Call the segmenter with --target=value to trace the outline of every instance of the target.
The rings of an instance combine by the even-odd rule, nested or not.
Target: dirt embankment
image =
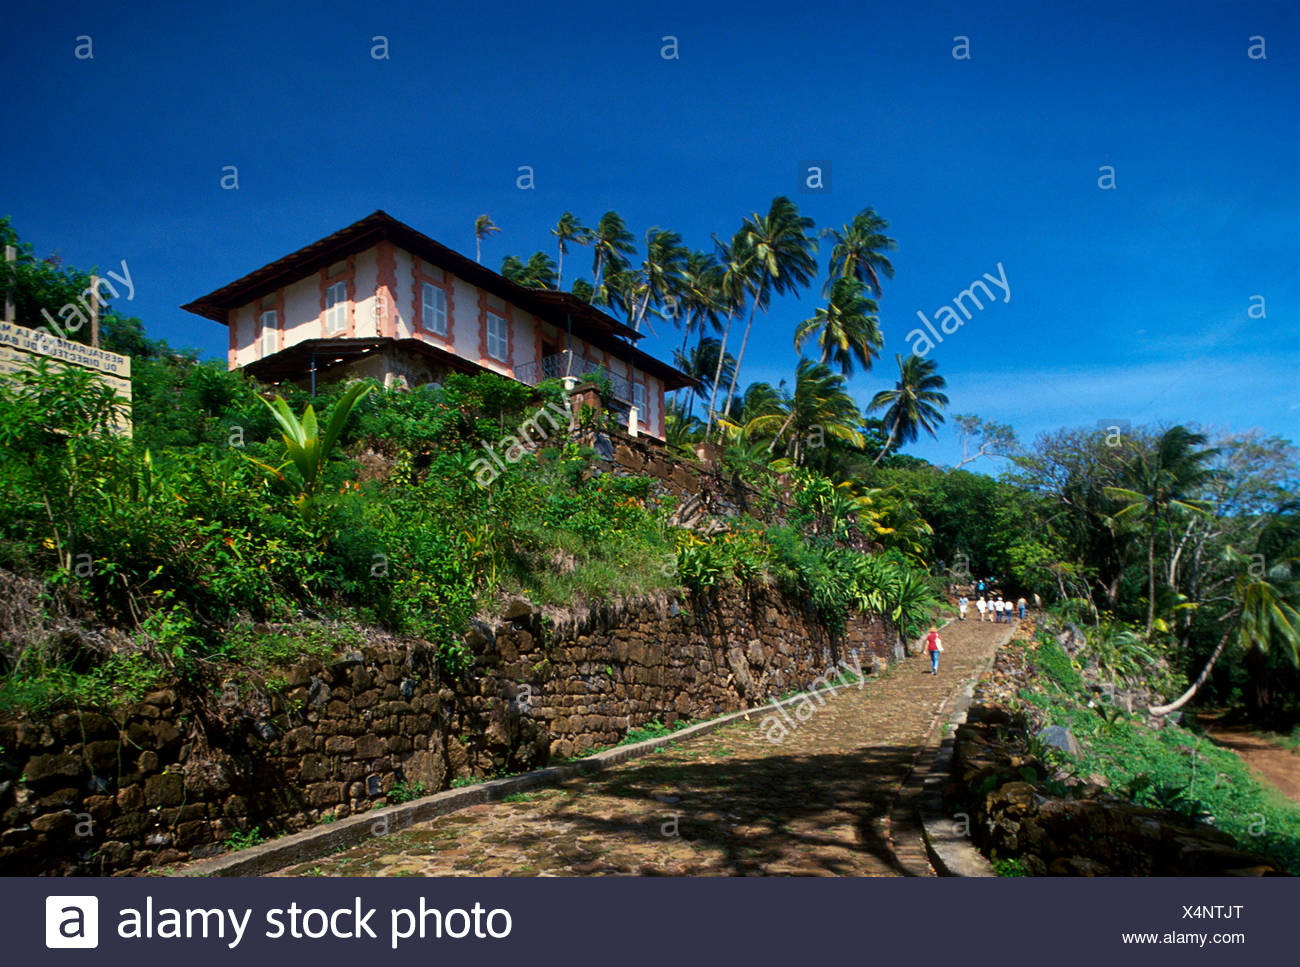
[[[1293,801],[1300,803],[1300,752],[1291,751],[1276,745],[1242,727],[1207,723],[1206,735],[1219,745],[1232,750],[1251,768]]]

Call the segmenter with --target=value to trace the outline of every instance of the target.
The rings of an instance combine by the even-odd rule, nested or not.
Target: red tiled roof
[[[694,381],[675,367],[641,351],[632,344],[643,335],[568,292],[525,288],[426,236],[379,209],[367,217],[260,268],[180,308],[227,325],[229,310],[243,306],[355,253],[387,240],[419,257],[590,343],[664,380],[669,389],[689,385]]]
[[[386,240],[523,309],[553,324],[566,324],[562,314],[569,313],[575,322],[607,334],[635,340],[643,336],[595,307],[566,292],[530,289],[519,285],[426,236],[379,209],[367,217],[256,270],[239,279],[185,305],[181,308],[225,325],[227,313],[359,251]]]

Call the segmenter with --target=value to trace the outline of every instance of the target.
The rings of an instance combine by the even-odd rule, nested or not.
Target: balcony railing
[[[597,364],[588,361],[570,351],[564,351],[554,355],[519,365],[514,368],[514,377],[527,385],[536,385],[545,379],[562,379],[570,375],[580,381],[603,377],[610,381],[615,399],[631,405],[634,401],[632,384],[626,377],[609,372]]]

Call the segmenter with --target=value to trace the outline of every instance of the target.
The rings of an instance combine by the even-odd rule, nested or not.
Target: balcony
[[[631,406],[634,402],[632,383],[625,377],[609,372],[597,364],[589,362],[571,351],[564,351],[554,355],[519,365],[514,368],[514,378],[532,387],[547,379],[561,379],[574,376],[580,382],[602,377],[610,381],[615,399]]]

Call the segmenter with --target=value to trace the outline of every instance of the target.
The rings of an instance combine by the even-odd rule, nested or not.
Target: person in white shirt
[[[977,600],[976,605],[979,615],[979,620],[984,623],[988,609],[988,603],[982,595]]]
[[[966,617],[966,614],[969,602],[966,596],[962,595],[959,599],[958,603],[959,615],[959,620],[964,621]]]
[[[1001,623],[1003,619],[1004,603],[1000,596],[993,604],[995,614],[994,619],[995,623]]]

